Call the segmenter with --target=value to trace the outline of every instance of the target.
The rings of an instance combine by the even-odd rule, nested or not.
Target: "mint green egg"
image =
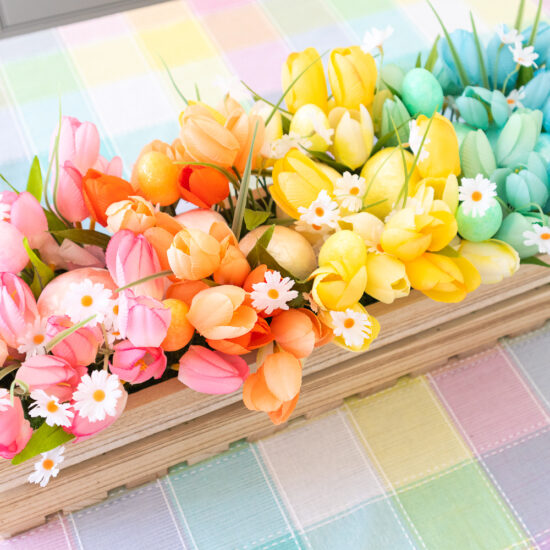
[[[404,78],[401,87],[401,95],[403,102],[412,116],[418,113],[431,117],[435,111],[439,111],[442,106],[444,97],[441,85],[431,72],[422,68],[416,68],[409,71]]]
[[[499,230],[502,220],[502,209],[499,203],[493,199],[491,205],[482,216],[478,216],[474,217],[471,212],[467,215],[464,211],[463,204],[460,205],[456,216],[458,227],[458,232],[464,239],[475,242],[480,242],[491,238]]]

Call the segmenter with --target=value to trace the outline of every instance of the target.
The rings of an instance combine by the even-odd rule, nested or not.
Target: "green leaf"
[[[522,264],[528,264],[535,265],[543,267],[550,268],[550,264],[547,263],[535,256],[531,256],[531,257],[524,258],[520,260],[521,265]]]
[[[370,156],[372,157],[375,153],[379,151],[394,138],[396,134],[396,130],[392,128],[392,130],[381,136],[376,143],[372,151]],[[402,124],[397,125],[397,131],[401,130],[404,126],[405,128],[413,117],[409,117],[409,118],[401,123]]]
[[[48,227],[51,232],[65,230],[67,229],[67,227],[62,220],[61,220],[54,214],[48,210],[44,210],[48,224]]]
[[[36,299],[38,297],[48,282],[52,280],[55,275],[53,270],[43,262],[31,248],[26,237],[23,240],[23,244],[29,257],[34,269],[34,277],[30,286]]]
[[[232,230],[238,241],[239,240],[241,232],[249,186],[254,152],[254,147],[258,126],[258,120],[255,125],[244,173],[243,174],[239,191],[233,219]]]
[[[526,67],[522,66],[519,71],[518,78],[516,84],[516,89],[524,85],[532,79],[534,75],[534,71],[533,67]],[[532,26],[532,30],[526,47],[530,46],[534,44],[537,32],[541,14],[542,6],[542,0],[539,0],[536,14],[534,22]]]
[[[271,225],[261,236],[256,243],[247,256],[247,260],[252,266],[254,268],[261,264],[261,261],[259,261],[259,252],[260,248],[266,249],[270,242],[273,235],[275,229],[275,225]]]
[[[437,253],[445,256],[450,257],[451,257],[455,258],[460,256],[460,254],[454,249],[450,246],[446,246]]]
[[[261,225],[271,216],[271,212],[267,211],[258,211],[245,208],[244,217],[244,221],[247,229],[250,231]]]
[[[40,202],[42,198],[43,188],[43,183],[42,174],[38,157],[36,155],[33,159],[29,173],[27,184],[26,191],[30,193]]]
[[[44,422],[33,434],[24,449],[12,459],[12,465],[18,465],[40,454],[54,449],[72,440],[75,436],[66,432],[59,426],[49,426]]]
[[[241,79],[241,84],[252,94],[254,99],[262,101],[268,105],[272,107],[277,109],[282,112],[290,115],[291,113],[287,110],[284,109],[279,106],[277,106],[273,103],[262,96],[248,85],[247,83],[242,80]]]
[[[197,101],[201,101],[201,98],[199,89],[197,84],[196,81],[194,86],[195,88],[195,92]]]
[[[51,231],[52,235],[61,239],[68,239],[76,243],[81,244],[95,245],[105,249],[109,243],[110,239],[109,235],[94,230],[82,229],[61,229]]]
[[[422,65],[421,56],[421,52],[419,52],[416,59],[415,64],[415,68],[420,68]]]
[[[53,338],[46,343],[45,347],[47,352],[51,351],[54,347],[66,338],[88,323],[96,317],[96,314],[91,316],[70,327],[65,330],[60,332]]]
[[[1,173],[0,175],[0,179],[2,179],[11,189],[13,191],[18,194],[19,194],[19,191],[4,177]]]
[[[17,362],[1,369],[0,370],[0,380],[1,380],[6,376],[20,367],[20,364]]]
[[[435,40],[433,44],[425,64],[424,68],[431,72],[434,67],[438,57],[438,51],[437,46],[441,36],[438,35]]]
[[[472,29],[473,34],[477,52],[478,56],[478,61],[480,69],[484,87],[488,89],[489,87],[489,83],[486,69],[483,57],[483,52],[480,40],[478,35],[473,16],[470,10],[470,17]]]
[[[344,165],[337,162],[330,156],[327,153],[308,149],[301,147],[306,151],[313,157],[323,163],[335,169],[341,174],[347,171],[349,172],[353,172],[352,170]]]
[[[439,22],[449,46],[450,51],[456,66],[460,80],[463,86],[469,85],[469,81],[468,77],[456,48],[453,43],[449,33],[446,28],[441,18],[430,1],[431,0],[426,0],[431,9]]]

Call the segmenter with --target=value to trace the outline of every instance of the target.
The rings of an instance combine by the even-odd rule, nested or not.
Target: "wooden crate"
[[[168,468],[183,461],[195,462],[227,448],[230,443],[245,438],[254,439],[284,428],[272,426],[266,415],[249,411],[242,405],[240,393],[222,396],[214,396],[195,393],[173,379],[131,395],[125,413],[113,426],[88,441],[66,445],[66,459],[60,476],[43,489],[26,481],[33,468],[32,460],[16,467],[5,461],[0,463],[0,500],[3,504],[0,516],[0,536],[6,537],[43,523],[51,514],[76,510],[104,499],[110,490],[122,486],[133,487],[166,473]],[[353,354],[331,344],[318,350],[304,363],[304,380],[300,400],[290,422],[296,422],[337,406],[348,396],[367,393],[391,384],[399,377],[427,371],[459,356],[493,344],[501,337],[523,332],[540,325],[550,318],[550,270],[524,265],[515,276],[495,285],[482,286],[459,304],[436,303],[415,292],[391,305],[375,304],[367,309],[380,320],[383,331],[367,353]]]

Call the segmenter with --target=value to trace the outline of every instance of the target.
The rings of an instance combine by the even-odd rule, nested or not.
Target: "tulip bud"
[[[519,255],[515,249],[507,243],[493,239],[482,242],[476,242],[462,241],[458,250],[459,254],[471,262],[479,272],[482,284],[492,284],[501,282],[504,278],[512,275],[519,269],[520,263]]]
[[[332,131],[329,123],[329,119],[322,109],[313,104],[307,104],[300,107],[294,115],[291,121],[289,131],[294,134],[300,137],[305,138],[312,144],[308,149],[321,152],[325,152],[332,143]]]
[[[549,192],[547,187],[543,181],[529,170],[521,170],[517,173],[511,173],[506,179],[505,189],[507,202],[516,209],[521,210],[536,210],[536,205],[544,207],[549,197]]]
[[[464,138],[460,147],[460,159],[463,176],[470,178],[474,178],[477,174],[481,174],[489,178],[496,168],[496,162],[492,147],[485,133],[480,129],[469,132]]]
[[[401,261],[394,257],[384,253],[376,253],[368,253],[366,264],[367,272],[367,283],[365,292],[374,298],[384,303],[393,303],[394,299],[408,296],[410,289],[410,284],[406,274],[405,266]]]
[[[380,132],[381,136],[391,135],[392,137],[385,142],[385,144],[394,146],[398,145],[400,139],[401,143],[407,143],[409,137],[409,127],[408,123],[410,116],[406,108],[400,99],[397,96],[392,99],[387,98],[383,105],[382,112],[382,118]],[[399,135],[399,141],[395,134],[396,130]]]
[[[120,379],[132,384],[136,384],[144,382],[152,378],[159,379],[165,371],[167,363],[167,359],[162,349],[153,347],[135,347],[129,340],[125,340],[114,345],[114,352],[110,369],[112,373],[118,375]]]
[[[518,212],[512,212],[505,217],[499,229],[494,238],[505,242],[512,246],[519,254],[520,258],[526,258],[538,254],[538,247],[535,245],[525,245],[523,234],[526,231],[534,231],[532,226],[534,222],[540,222],[540,218],[534,216],[524,215]]]
[[[155,208],[149,201],[138,196],[131,196],[128,199],[111,204],[106,210],[107,220],[107,227],[113,233],[126,229],[136,233],[143,233],[149,228],[154,226],[156,222],[155,215]]]
[[[527,112],[516,112],[511,115],[508,121],[500,133],[496,144],[495,153],[497,164],[500,166],[513,166],[526,162],[529,154],[534,148],[540,134],[542,123],[542,113],[538,110]]]
[[[12,401],[8,390],[0,387],[0,457],[11,460],[13,457],[24,449],[32,435],[33,431],[28,420],[26,420],[20,397],[14,396]]]

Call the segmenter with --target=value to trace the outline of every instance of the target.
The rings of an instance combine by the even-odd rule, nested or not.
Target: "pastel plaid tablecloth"
[[[298,418],[285,431],[256,443],[237,442],[228,452],[194,466],[176,465],[165,478],[132,491],[116,490],[106,502],[67,516],[59,516],[42,527],[0,543],[0,550],[50,550],[233,549],[396,550],[407,549],[454,550],[546,548],[550,542],[550,337],[549,326],[423,377],[400,380],[395,387],[362,399],[351,399],[340,409],[308,422]],[[193,97],[195,82],[207,102],[219,99],[224,91],[215,87],[216,77],[237,75],[271,100],[279,96],[280,66],[289,52],[312,45],[320,50],[359,42],[367,27],[392,25],[396,31],[386,47],[386,58],[409,61],[430,45],[439,28],[427,5],[421,0],[262,0],[191,0],[160,5],[0,41],[0,171],[15,184],[23,187],[32,156],[37,152],[45,166],[50,137],[57,120],[60,99],[64,113],[97,123],[103,138],[103,155],[122,155],[127,175],[142,145],[155,138],[171,141],[178,133],[177,115],[182,106],[161,64],[164,58],[184,93]],[[516,0],[441,0],[434,3],[450,29],[470,24],[468,10],[473,9],[480,32],[488,32],[497,22],[514,20]],[[533,18],[534,4],[527,2],[526,19]]]

